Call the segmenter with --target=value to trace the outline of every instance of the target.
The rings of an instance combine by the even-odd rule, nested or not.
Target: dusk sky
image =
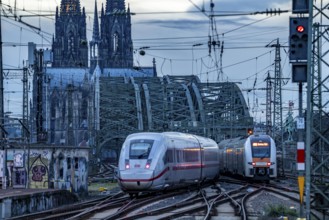
[[[289,16],[291,16],[292,1],[282,0],[214,0],[214,16],[213,23],[207,15],[210,15],[210,1],[206,0],[126,0],[126,6],[129,6],[132,13],[132,34],[134,49],[134,66],[152,66],[152,59],[156,58],[157,71],[159,76],[168,75],[198,75],[203,82],[233,81],[241,84],[237,84],[242,90],[251,111],[257,122],[265,120],[265,90],[260,90],[266,87],[265,79],[269,71],[274,78],[274,68],[275,50],[272,46],[278,38],[281,46],[281,57],[282,77],[290,78],[291,74],[288,53]],[[17,15],[46,15],[34,17],[22,17],[22,21],[37,28],[32,28],[9,17],[2,17],[3,64],[5,68],[23,68],[23,60],[27,60],[27,42],[35,42],[39,48],[51,48],[51,42],[55,27],[54,15],[56,7],[60,5],[61,0],[17,0]],[[5,111],[12,111],[19,115],[18,108],[13,106],[21,105],[21,92],[12,93],[13,90],[21,90],[22,84],[21,80],[6,80],[5,85]],[[288,102],[293,101],[297,109],[298,103],[297,84],[293,84],[288,79],[283,82],[283,103],[284,113],[282,117],[286,117]],[[91,39],[95,0],[80,0],[81,6],[86,8],[87,18],[87,32],[88,42]],[[216,41],[224,42],[224,48],[223,53],[219,47],[209,53],[208,46],[209,35]],[[4,12],[10,17],[14,11],[14,0],[2,0]],[[289,10],[289,13],[273,14],[261,13],[271,9],[276,10]],[[105,3],[105,0],[97,0],[98,12]],[[140,47],[145,51],[145,56],[140,55]],[[13,97],[18,94],[19,98]]]

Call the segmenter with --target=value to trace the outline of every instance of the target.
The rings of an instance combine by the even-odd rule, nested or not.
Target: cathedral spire
[[[94,16],[93,31],[92,41],[97,42],[101,41],[100,40],[99,25],[98,17],[97,4],[97,0],[95,0],[95,7]]]
[[[103,3],[102,5],[101,12],[101,18],[105,16],[104,7]]]
[[[76,13],[80,14],[81,12],[80,0],[63,0],[61,1],[60,12],[62,14],[76,14]]]
[[[107,0],[106,3],[106,13],[110,13],[117,12],[115,13],[121,12],[125,12],[125,0]]]
[[[128,25],[132,26],[131,25],[131,21],[130,10],[130,6],[128,3],[127,13]]]

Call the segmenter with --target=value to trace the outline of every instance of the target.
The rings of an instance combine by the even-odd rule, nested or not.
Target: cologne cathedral
[[[99,124],[99,81],[101,77],[136,76],[148,77],[156,76],[154,60],[152,67],[133,67],[133,46],[131,32],[131,22],[130,7],[126,8],[125,0],[108,0],[101,6],[100,14],[95,0],[92,39],[88,40],[87,35],[86,12],[81,0],[61,0],[60,7],[56,7],[55,24],[55,33],[53,37],[51,50],[35,50],[34,61],[35,66],[33,100],[31,111],[32,128],[35,134],[32,141],[55,145],[76,146],[88,146],[95,145],[95,138]]]

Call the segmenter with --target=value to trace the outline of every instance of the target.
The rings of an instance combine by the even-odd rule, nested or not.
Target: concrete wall
[[[60,191],[38,192],[28,194],[4,198],[0,200],[0,219],[3,219],[35,212],[42,211],[49,209],[54,208],[65,205],[72,204],[78,201],[77,196],[71,193],[66,190],[58,190]]]

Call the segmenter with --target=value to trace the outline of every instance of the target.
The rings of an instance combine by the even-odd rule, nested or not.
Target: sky
[[[237,82],[245,97],[246,101],[250,108],[250,112],[257,122],[265,122],[265,89],[266,85],[265,79],[269,72],[274,78],[274,68],[275,50],[273,46],[278,40],[281,46],[280,52],[283,81],[283,118],[287,115],[289,101],[293,101],[295,110],[298,106],[298,95],[297,84],[291,83],[291,69],[288,57],[289,16],[292,16],[291,12],[292,4],[290,0],[213,0],[214,5],[212,13],[209,0],[125,0],[126,6],[129,6],[132,13],[132,34],[134,50],[134,66],[152,66],[152,59],[156,58],[157,71],[159,76],[168,75],[197,75],[204,82],[215,82],[230,81]],[[35,42],[39,48],[50,48],[55,26],[54,14],[56,7],[60,5],[61,0],[2,0],[3,7],[2,18],[3,63],[5,68],[20,68],[24,66],[23,61],[27,59],[27,42]],[[22,97],[21,89],[23,81],[11,78],[5,81],[5,111],[11,111],[15,115],[21,115],[20,109]],[[91,40],[95,0],[80,0],[81,7],[85,7],[87,16],[87,39]],[[224,45],[222,53],[220,47],[216,46],[209,51],[208,45],[209,35],[213,41]],[[17,14],[24,23],[18,21],[13,18],[15,1]],[[106,0],[97,0],[98,10],[105,4]],[[280,10],[289,10],[288,13],[275,13]],[[45,16],[28,17],[23,15],[41,15]],[[141,50],[145,51],[145,55],[140,54]],[[210,14],[215,16],[210,20]],[[264,13],[272,10],[273,13]]]

